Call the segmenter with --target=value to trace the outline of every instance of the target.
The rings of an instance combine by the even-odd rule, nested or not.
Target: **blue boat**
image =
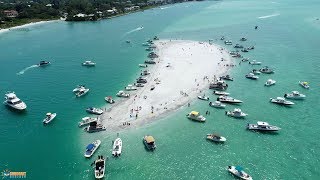
[[[88,144],[90,145],[87,145],[85,154],[84,155],[85,157],[90,158],[94,153],[99,146],[100,146],[101,142],[100,140],[98,140],[94,141],[95,142]]]

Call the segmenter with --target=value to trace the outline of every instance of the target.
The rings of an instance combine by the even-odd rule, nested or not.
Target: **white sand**
[[[221,47],[207,43],[202,43],[193,41],[177,40],[172,41],[164,40],[156,41],[157,50],[156,52],[160,57],[156,59],[157,65],[148,65],[151,74],[147,76],[148,83],[144,87],[134,91],[126,91],[132,94],[130,98],[124,100],[118,101],[102,115],[103,124],[110,130],[115,130],[132,127],[144,124],[165,115],[169,112],[177,109],[182,106],[185,106],[193,100],[197,99],[197,95],[203,95],[209,86],[209,81],[212,81],[214,76],[218,77],[226,73],[229,67],[223,65],[230,64],[231,59],[227,51],[221,50]],[[162,82],[156,85],[155,79],[157,78]],[[130,126],[122,124],[125,122],[130,122]],[[152,85],[156,86],[153,91],[150,90]],[[150,106],[154,107],[153,114]],[[171,67],[166,67],[169,62]],[[203,79],[206,75],[209,79]],[[225,61],[220,61],[222,57]],[[187,96],[182,94],[187,92]],[[134,109],[132,114],[130,109]],[[138,118],[135,117],[138,113]],[[130,119],[130,113],[132,116]]]
[[[53,22],[60,21],[58,20],[53,20],[49,21],[44,21],[34,22],[26,24],[19,26],[17,26],[5,29],[0,29],[0,34],[7,32],[10,32],[10,30],[20,29],[23,28],[27,28],[31,26],[43,24]]]

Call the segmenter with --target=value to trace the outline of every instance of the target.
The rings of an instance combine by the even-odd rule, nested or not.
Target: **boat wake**
[[[126,32],[123,36],[125,36],[134,32],[142,30],[144,27],[142,26],[137,28],[136,28],[130,31]]]
[[[24,69],[17,73],[17,75],[21,75],[25,73],[27,70],[32,69],[40,66],[37,65],[32,65]]]
[[[277,14],[273,14],[264,16],[257,17],[260,19],[264,19],[273,17],[278,16],[281,14],[279,13],[275,13]]]

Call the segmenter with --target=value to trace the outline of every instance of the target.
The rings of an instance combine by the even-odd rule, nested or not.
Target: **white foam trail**
[[[23,74],[28,70],[33,68],[40,67],[37,65],[32,65],[24,69],[17,73],[17,75],[22,75]]]
[[[263,16],[258,17],[259,19],[263,19],[273,17],[281,15],[279,14],[281,13],[278,13],[274,14]]]
[[[144,27],[142,26],[137,28],[136,28],[130,31],[126,32],[123,36],[125,36],[134,32],[142,30]]]
[[[162,10],[170,8],[171,7],[161,7],[160,9]]]

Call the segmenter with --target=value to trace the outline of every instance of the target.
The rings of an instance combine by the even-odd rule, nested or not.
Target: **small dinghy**
[[[85,95],[89,92],[90,89],[86,88],[84,88],[80,89],[77,93],[76,91],[76,97],[81,97]]]
[[[82,118],[82,121],[79,122],[78,126],[81,127],[89,125],[91,122],[97,122],[98,120],[98,118],[86,117]]]
[[[275,85],[276,81],[271,79],[268,79],[265,84],[265,86],[270,86]]]

